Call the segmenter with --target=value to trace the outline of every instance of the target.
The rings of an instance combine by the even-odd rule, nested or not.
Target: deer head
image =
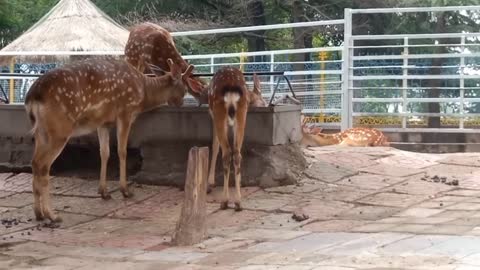
[[[254,73],[253,76],[254,83],[253,88],[253,90],[248,92],[249,96],[249,105],[252,107],[267,107],[267,102],[263,99],[261,91],[261,84],[257,74]]]
[[[150,23],[144,23],[134,26],[131,30],[125,50],[125,54],[127,61],[144,73],[148,73],[152,71],[147,63],[153,64],[166,71],[169,71],[169,66],[166,61],[170,58],[180,66],[181,70],[187,70],[188,64],[181,56],[177,49],[171,36],[167,30],[157,25]],[[197,101],[199,105],[208,103],[208,94],[206,82],[197,77],[194,77],[190,72],[190,76],[186,80],[188,87],[188,91]]]

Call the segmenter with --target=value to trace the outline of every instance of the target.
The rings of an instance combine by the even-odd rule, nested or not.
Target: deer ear
[[[175,64],[171,58],[168,58],[167,61],[167,63],[169,67],[171,74],[174,78],[181,78],[182,74],[180,70],[176,64]]]
[[[188,84],[190,89],[194,92],[197,93],[202,93],[204,91],[204,87],[199,81],[192,78],[188,78],[187,81]]]
[[[255,72],[253,75],[254,84],[253,88],[253,92],[257,94],[261,94],[261,86],[259,78]]]

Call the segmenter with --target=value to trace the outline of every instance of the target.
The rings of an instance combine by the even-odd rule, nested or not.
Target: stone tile
[[[449,206],[454,204],[457,202],[445,201],[435,201],[431,200],[433,201],[428,201],[415,205],[415,207],[422,208],[440,209],[444,209]]]
[[[450,191],[445,193],[445,195],[456,196],[463,196],[476,197],[480,197],[480,190],[462,189],[455,189],[457,190]]]
[[[387,189],[392,190],[399,193],[405,193],[415,195],[433,195],[437,194],[441,192],[445,192],[453,189],[454,187],[438,183],[429,182],[418,179],[411,179],[417,176],[413,176],[408,181],[397,184],[392,186]]]
[[[337,182],[337,184],[342,185],[351,186],[362,189],[377,190],[393,185],[400,182],[405,181],[405,179],[401,178],[390,177],[379,175],[362,173],[360,174],[349,177]]]
[[[406,221],[405,223],[418,224],[440,224],[447,223],[455,219],[456,218],[448,217],[426,217],[424,218],[410,218],[407,223]]]
[[[473,254],[460,259],[459,262],[464,263],[462,264],[467,264],[471,266],[475,266],[478,268],[470,268],[473,269],[478,269],[480,265],[480,253],[476,253],[478,254]]]
[[[440,213],[444,211],[445,210],[439,209],[419,208],[413,207],[415,208],[410,208],[406,210],[395,215],[396,216],[405,217],[409,217],[420,218],[432,216]]]
[[[326,189],[322,190],[318,190],[311,193],[305,195],[305,196],[313,199],[317,199],[336,201],[353,202],[359,199],[367,196],[371,194],[375,193],[375,191],[369,190],[364,190],[352,187],[342,186],[337,186],[335,187],[330,187]]]
[[[22,173],[12,176],[12,174],[8,173],[3,173],[1,174],[0,175],[0,190],[4,191],[13,192],[31,192],[32,188],[32,174]]]
[[[480,188],[480,182],[478,177],[479,173],[479,171],[476,171],[472,173],[472,176],[466,176],[462,179],[459,182],[459,187],[461,188],[470,189],[474,189],[479,190]]]
[[[290,194],[294,193],[296,194],[305,193],[309,193],[326,187],[326,184],[319,182],[309,183],[311,182],[302,181],[306,183],[304,183],[300,182],[299,184],[295,185],[291,185],[274,187],[265,189],[266,192],[273,193]]]
[[[480,226],[480,218],[478,217],[471,217],[467,218],[460,218],[454,219],[448,222],[446,222],[446,224],[453,225],[465,225],[463,226],[469,225],[473,225]]]
[[[366,205],[364,206],[358,206],[354,208],[339,213],[336,217],[343,219],[367,220],[376,220],[384,218],[389,217],[402,210],[399,208],[392,207],[376,206],[372,206]]]
[[[468,226],[456,225],[441,224],[437,224],[430,228],[429,228],[427,233],[432,234],[440,234],[455,235],[459,235],[463,234],[472,230],[474,226],[472,225]]]
[[[372,234],[371,236],[359,239],[353,240],[343,244],[321,250],[321,254],[324,255],[324,254],[334,256],[354,256],[361,253],[374,253],[380,247],[404,239],[411,237],[412,236],[407,234],[385,233],[380,233],[376,234]]]
[[[452,257],[459,258],[463,257],[477,253],[480,253],[480,237],[472,236],[464,236],[460,237],[456,236],[446,241],[441,242],[426,249],[419,251],[420,254],[431,255],[446,255]]]
[[[398,166],[406,168],[422,169],[428,167],[433,166],[438,164],[437,161],[442,158],[437,155],[433,155],[423,154],[415,152],[403,151],[394,153],[394,155],[382,158],[378,160],[379,163],[394,166]]]
[[[446,209],[451,210],[479,210],[480,208],[480,203],[474,203],[462,202],[460,203],[459,203],[446,207]]]
[[[152,261],[173,262],[193,262],[209,256],[209,253],[194,252],[190,252],[170,250],[164,250],[157,252],[147,252],[134,256],[133,259],[139,261]]]
[[[225,252],[208,254],[200,260],[197,261],[197,264],[212,266],[218,265],[225,266],[233,265],[234,266],[239,266],[244,265],[247,260],[251,259],[263,254],[265,253],[260,252],[255,252],[243,251],[241,252],[235,251],[235,252],[229,251]]]
[[[223,195],[223,187],[216,187],[208,194],[207,195],[207,202],[212,203],[218,203],[222,201]],[[241,189],[242,199],[244,200],[254,193],[261,191],[262,190],[258,187],[242,187]],[[232,198],[234,198],[236,191],[234,187],[230,187],[229,189],[229,193]]]
[[[400,194],[387,192],[383,192],[360,199],[358,202],[368,204],[396,207],[407,207],[425,200],[427,198],[424,196],[418,195]]]
[[[335,266],[331,265],[333,266],[317,266],[311,269],[312,270],[355,270],[355,268],[345,267],[339,266]]]
[[[359,227],[367,223],[365,222],[367,221],[353,220],[328,220],[324,221],[319,221],[307,224],[301,227],[304,230],[315,232],[347,232],[351,230],[351,229],[355,227]]]
[[[473,217],[474,214],[476,214],[476,211],[458,210],[446,210],[438,214],[431,216],[434,217],[439,217],[444,218],[442,217],[449,218],[468,218]]]
[[[16,193],[8,197],[0,198],[0,206],[5,207],[11,207],[20,208],[33,204],[33,197],[32,193]]]
[[[402,217],[394,216],[392,217],[386,218],[378,220],[376,221],[379,223],[396,224],[403,224],[408,223],[413,219],[409,217]]]
[[[51,181],[52,184],[57,187],[54,194],[58,194],[68,196],[73,196],[95,198],[100,198],[100,195],[98,194],[99,180],[85,180],[76,178],[64,177],[54,177]],[[111,193],[119,189],[119,181],[107,181],[107,190]]]
[[[389,228],[388,231],[393,232],[400,232],[407,233],[420,234],[424,233],[426,231],[430,231],[433,227],[433,225],[421,224],[403,224],[399,225]]]
[[[360,172],[375,174],[388,176],[399,177],[405,177],[410,176],[424,172],[424,170],[422,169],[417,169],[405,167],[402,167],[394,165],[383,164],[379,164],[377,165],[376,165],[360,169]]]
[[[305,172],[305,175],[310,178],[318,180],[332,183],[349,176],[355,175],[358,171],[353,169],[341,167],[337,165],[333,165],[327,162],[317,161],[312,164]]]
[[[237,239],[250,239],[258,241],[273,241],[288,240],[309,234],[311,232],[305,231],[298,231],[281,229],[275,228],[277,229],[255,229],[251,228],[249,229],[243,230],[232,234],[228,236]]]
[[[376,160],[370,156],[364,154],[351,152],[338,152],[325,155],[318,155],[317,160],[341,167],[345,167],[351,169],[358,169],[371,166],[378,164]]]
[[[309,222],[309,220],[301,221],[303,222],[298,222],[292,219],[292,214],[288,213],[289,214],[285,214],[269,214],[261,217],[243,226],[250,228],[271,229],[285,229],[289,230],[301,227],[303,225]]]
[[[407,238],[391,243],[379,248],[379,253],[383,255],[384,254],[392,254],[398,256],[408,254],[412,254],[424,249],[438,244],[446,241],[453,238],[449,236],[429,235],[414,235],[413,237]]]
[[[370,223],[358,227],[354,227],[354,228],[350,230],[353,232],[357,232],[372,233],[385,232],[389,231],[389,229],[394,227],[398,225],[397,224],[377,223]]]
[[[445,164],[458,165],[468,167],[480,167],[480,158],[476,157],[469,156],[469,155],[464,154],[462,155],[451,155],[445,158],[438,161],[440,163]]]
[[[290,203],[298,202],[302,199],[297,196],[288,194],[266,193],[261,193],[263,194],[253,195],[247,199],[242,201],[242,205],[244,209],[249,210],[258,211],[256,210],[267,211],[272,211],[277,210]]]
[[[2,224],[0,224],[0,239],[4,237],[4,235],[19,231],[31,228],[36,226],[38,224],[34,220],[34,216],[33,209],[28,206],[21,208],[17,208],[7,211],[0,213],[0,219],[2,220]]]
[[[160,191],[156,190],[152,192],[144,192],[145,189],[139,189],[139,191],[135,190],[135,194],[134,198],[122,200],[126,203],[115,209],[116,211],[110,214],[109,217],[133,219],[149,219],[163,215],[166,213],[172,213],[180,211],[184,197],[184,193],[175,188],[162,187]],[[115,192],[112,196],[121,196],[120,193]]]
[[[240,212],[237,212],[232,209],[224,210],[216,212],[212,214],[207,217],[207,227],[209,231],[216,228],[235,227],[239,228],[251,222],[253,222],[269,214],[268,213],[257,211],[244,210]]]
[[[320,219],[324,219],[331,218],[337,216],[344,211],[345,211],[354,207],[354,205],[352,204],[339,201],[332,201],[320,200],[312,199],[311,201],[304,203],[293,203],[285,207],[281,208],[282,211],[294,212],[295,211],[301,209],[301,211],[309,216],[309,220]]]
[[[11,196],[12,195],[16,194],[15,192],[11,192],[5,191],[0,190],[0,199]]]
[[[257,240],[252,237],[251,239],[234,237],[232,238],[218,237],[214,237],[206,240],[199,244],[192,246],[199,251],[212,253],[219,252],[223,252],[235,249],[238,250],[255,243]]]
[[[94,216],[80,214],[76,214],[64,212],[59,212],[58,214],[62,217],[63,221],[57,225],[61,226],[58,228],[62,228],[64,229],[86,223],[94,220],[98,218]]]
[[[460,196],[444,195],[443,196],[432,199],[432,201],[445,202],[459,202],[468,200],[468,198]]]
[[[104,200],[100,198],[71,197],[67,196],[53,196],[52,201],[54,209],[58,211],[63,211],[73,213],[90,215],[95,216],[105,216],[110,213],[114,211],[125,207],[136,202],[132,199],[124,199],[121,194],[116,194],[109,200]]]
[[[308,235],[293,239],[288,241],[278,242],[266,242],[262,243],[252,246],[247,249],[248,251],[275,252],[282,253],[287,252],[313,252],[325,248],[334,246],[354,240],[366,237],[368,237],[368,234],[356,233],[313,233]]]

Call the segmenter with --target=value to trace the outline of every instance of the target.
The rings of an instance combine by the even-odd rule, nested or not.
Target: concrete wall
[[[182,185],[184,181],[188,151],[192,146],[211,146],[212,138],[212,123],[207,107],[185,107],[179,108],[163,107],[140,115],[133,126],[129,139],[129,148],[135,150],[129,152],[129,168],[136,168],[129,171],[133,174],[130,178],[143,183]],[[251,109],[248,114],[243,151],[243,165],[242,172],[244,185],[274,186],[289,183],[294,183],[304,169],[305,161],[297,143],[301,140],[300,121],[300,107],[291,105]],[[0,105],[0,120],[4,127],[0,131],[0,171],[24,169],[30,164],[34,144],[32,138],[28,133],[31,128],[28,118],[22,105]],[[93,175],[98,175],[99,165],[98,142],[97,137],[95,133],[87,136],[71,139],[67,147],[54,164],[54,170],[81,168],[75,171],[76,176],[91,176],[91,170],[87,175],[86,170],[95,166]],[[111,160],[117,163],[115,147],[116,142],[115,129],[111,131]],[[217,165],[217,182],[223,183],[221,165],[219,157]],[[110,177],[118,175],[118,166],[111,164]]]

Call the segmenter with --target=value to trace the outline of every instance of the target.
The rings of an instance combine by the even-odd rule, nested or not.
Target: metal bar
[[[174,32],[170,34],[174,37],[183,36],[201,35],[216,34],[220,34],[231,33],[252,31],[265,30],[269,30],[289,28],[308,27],[343,24],[345,20],[341,19],[336,20],[327,20],[321,21],[301,22],[296,23],[276,24],[271,25],[251,26],[242,27],[224,28],[218,29],[198,30],[190,31]]]
[[[465,58],[461,56],[460,61],[460,67],[461,65],[460,72],[460,80],[459,84],[460,88],[460,114],[463,115],[464,113],[464,98],[465,92],[464,88],[465,84],[464,74]],[[465,50],[465,36],[462,36],[460,41],[461,45],[461,53],[464,54]],[[464,129],[464,118],[461,118],[459,123],[459,127],[460,129]]]
[[[243,72],[244,75],[249,76],[253,76],[253,74],[256,74],[260,76],[265,75],[283,76],[284,75],[284,71],[277,71],[273,72]],[[201,76],[210,77],[214,75],[214,73],[195,73],[191,75],[194,76]]]
[[[339,51],[343,50],[343,47],[324,47],[320,48],[314,48],[292,49],[283,50],[263,51],[250,52],[238,53],[228,53],[216,54],[194,55],[181,55],[185,59],[207,59],[214,55],[217,58],[240,57],[241,55],[250,56],[256,56],[267,55],[272,53],[276,55],[279,54],[286,54],[307,53],[311,52],[332,51]]]
[[[475,57],[480,57],[480,53],[455,53],[439,54],[435,54],[431,53],[433,54],[410,54],[408,55],[408,59],[423,59],[428,58],[426,59],[435,58],[451,58],[470,57],[468,58]],[[404,58],[400,55],[371,55],[367,56],[354,56],[353,60],[357,61],[374,60],[400,60]]]
[[[353,80],[401,80],[406,78],[407,79],[438,79],[442,80],[447,79],[458,79],[462,76],[458,75],[406,75],[408,76],[400,75],[369,75],[367,76],[353,76]],[[466,79],[480,79],[480,75],[464,75],[465,80]]]
[[[460,129],[442,128],[404,128],[406,129],[400,128],[376,128],[378,129],[385,132],[411,132],[432,133],[478,133],[478,129],[466,129],[458,130]]]
[[[407,100],[407,95],[408,79],[406,79],[408,75],[408,69],[406,68],[408,65],[408,59],[407,57],[409,53],[408,44],[409,42],[407,37],[404,38],[404,42],[405,48],[404,46],[403,54],[404,58],[403,59],[403,74],[404,78],[402,81],[402,89],[403,87],[402,94],[403,101],[402,108],[402,112],[406,112],[408,103]],[[407,126],[407,121],[406,117],[402,117],[402,128],[406,128]]]
[[[452,11],[475,10],[480,10],[480,6],[444,6],[442,7],[419,7],[397,8],[383,8],[361,9],[356,9],[352,10],[352,14],[361,14],[382,13],[399,13],[422,12],[435,12]]]
[[[413,44],[406,46],[409,47],[443,47],[445,46],[450,47],[458,46],[462,45],[457,43],[455,44],[451,43],[449,44],[443,43],[441,44]],[[405,46],[401,45],[380,45],[374,46],[376,45],[372,45],[370,46],[353,46],[354,49],[366,49],[370,48],[374,49],[383,48],[401,48]],[[470,43],[472,44],[464,44],[464,46],[480,46],[480,44],[474,43]]]
[[[480,33],[476,32],[478,33],[448,33],[426,34],[401,34],[379,35],[358,35],[352,36],[353,40],[387,40],[396,39],[400,40],[404,38],[404,37],[408,37],[410,39],[422,39],[445,38],[451,38],[458,37],[458,38],[464,35],[467,37],[476,37],[480,36]]]
[[[277,84],[273,90],[271,96],[269,103],[269,106],[271,106],[275,95],[276,91],[278,88],[278,87],[280,80],[280,76],[277,80]]]
[[[350,86],[351,80],[350,75],[353,74],[352,70],[349,68],[353,66],[353,62],[351,59],[352,56],[350,47],[353,45],[352,34],[352,9],[346,8],[344,11],[344,47],[342,53],[342,82],[343,80],[342,89],[342,98],[341,129],[342,131],[351,127],[353,122],[352,115],[352,107]]]
[[[81,55],[85,56],[96,55],[124,55],[124,51],[0,51],[0,56],[49,56],[72,55]]]
[[[272,54],[274,53],[270,54],[270,72],[274,72],[275,68],[274,54]],[[272,99],[273,97],[273,87],[274,77],[272,76],[270,76],[270,91],[272,94]],[[278,82],[279,82],[278,80],[276,88],[277,86],[278,88]]]
[[[291,84],[290,83],[289,79],[284,75],[285,76],[283,76],[287,83],[291,93],[292,93],[293,98],[297,99],[295,98],[297,98],[295,92],[294,92]]]
[[[415,113],[417,112],[409,113],[393,113],[387,112],[381,113],[359,112],[354,112],[353,115],[356,116],[382,116],[411,117],[433,117],[437,116],[444,117],[453,117],[457,118],[480,117],[480,113],[472,113],[461,115],[458,113]]]

